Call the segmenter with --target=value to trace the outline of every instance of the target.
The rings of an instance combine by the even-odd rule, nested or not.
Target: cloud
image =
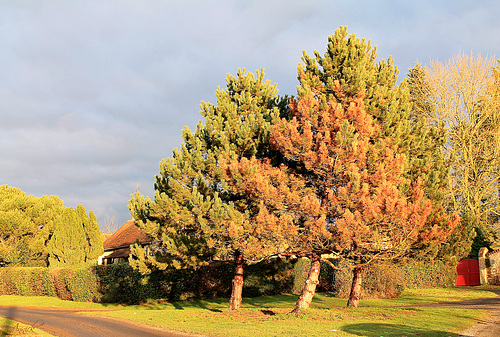
[[[266,78],[277,83],[281,95],[295,93],[297,68],[303,50],[325,52],[327,37],[341,25],[347,25],[351,33],[372,40],[378,47],[380,59],[393,55],[403,74],[417,59],[423,62],[436,58],[446,59],[459,52],[471,50],[492,54],[498,52],[500,34],[495,15],[496,2],[434,2],[293,0],[159,2],[151,0],[137,1],[91,1],[79,2],[54,0],[0,2],[0,156],[0,181],[37,196],[52,194],[59,196],[69,206],[84,205],[88,211],[94,209],[100,222],[115,217],[119,225],[129,219],[127,204],[131,194],[137,189],[150,196],[160,160],[171,155],[174,148],[180,146],[183,126],[194,128],[201,117],[199,106],[201,101],[215,102],[214,93],[218,86],[224,88],[227,73],[235,74],[240,67],[250,71],[265,68]]]

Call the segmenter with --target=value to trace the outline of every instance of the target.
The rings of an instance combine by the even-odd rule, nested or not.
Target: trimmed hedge
[[[8,267],[0,268],[0,294],[12,294],[30,296],[52,296],[67,300],[90,302],[124,303],[133,304],[156,300],[176,301],[190,299],[226,298],[230,296],[234,268],[232,264],[215,263],[196,269],[156,271],[148,275],[142,275],[127,264],[116,264],[105,266],[62,268],[22,267]],[[455,268],[441,263],[429,264],[418,263],[403,265],[373,265],[365,271],[362,289],[362,298],[381,298],[396,297],[406,288],[424,288],[452,286],[456,277]],[[243,297],[250,297],[288,293],[298,294],[302,289],[310,267],[310,260],[301,258],[292,262],[279,259],[272,259],[261,263],[245,267]],[[335,271],[327,264],[322,262],[318,291],[333,293],[336,297],[345,297],[349,295],[352,279],[352,271]]]
[[[0,268],[0,294],[11,294],[27,296],[52,296],[67,300],[84,301],[97,301],[99,297],[95,275],[89,267],[71,268],[54,268],[32,267],[7,267],[5,268]]]
[[[453,287],[456,277],[455,266],[439,262],[433,264],[424,262],[417,262],[410,264],[377,264],[371,265],[364,271],[362,287],[362,298],[391,298],[398,297],[404,289],[439,288]],[[319,291],[328,291],[333,293],[336,297],[347,298],[350,292],[352,280],[352,270],[340,271],[335,271],[326,264],[322,266],[323,270],[327,269],[325,275],[329,275],[327,283],[320,280]],[[337,265],[342,268],[347,266],[345,262]]]
[[[148,275],[142,275],[127,264],[116,264],[105,266],[64,268],[12,267],[0,268],[0,294],[12,294],[30,296],[53,296],[66,300],[89,302],[126,303],[131,304],[140,303],[152,300],[163,300],[174,301],[190,299],[199,299],[229,297],[231,292],[231,286],[235,267],[231,264],[215,263],[198,269],[155,271]],[[290,291],[290,280],[293,276],[293,270],[290,263],[278,259],[274,259],[257,264],[245,267],[244,273],[245,281],[243,291],[243,297],[251,297],[277,294]]]

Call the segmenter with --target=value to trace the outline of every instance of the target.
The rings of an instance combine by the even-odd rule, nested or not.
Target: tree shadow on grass
[[[294,308],[293,307],[299,295],[291,294],[283,294],[281,295],[268,296],[264,296],[249,298],[243,298],[243,304],[248,307],[254,307],[259,309],[262,308],[267,309],[265,308],[288,307]]]
[[[357,324],[352,324],[342,327],[341,330],[348,333],[359,336],[374,337],[378,337],[382,336],[387,337],[416,336],[425,337],[457,337],[460,335],[444,331],[432,330],[404,325],[394,324],[372,323],[359,323]]]

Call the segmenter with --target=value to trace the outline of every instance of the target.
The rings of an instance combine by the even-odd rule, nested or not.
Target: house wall
[[[480,269],[480,273],[485,272],[487,281],[486,283],[494,285],[500,285],[500,250],[493,251],[488,253],[486,248],[481,248],[479,255]],[[481,277],[481,283],[483,283],[483,277]],[[482,260],[484,268],[481,268],[482,264]]]

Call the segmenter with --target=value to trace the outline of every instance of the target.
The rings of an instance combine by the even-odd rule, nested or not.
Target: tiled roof
[[[151,241],[151,238],[140,229],[134,225],[134,220],[129,220],[103,243],[104,250],[108,250],[120,248],[127,247],[136,242],[145,243]]]
[[[101,233],[101,238],[103,243],[113,234],[107,234]]]
[[[497,254],[499,251],[500,253],[500,249],[498,249],[487,253],[486,256],[491,256],[489,255]]]

